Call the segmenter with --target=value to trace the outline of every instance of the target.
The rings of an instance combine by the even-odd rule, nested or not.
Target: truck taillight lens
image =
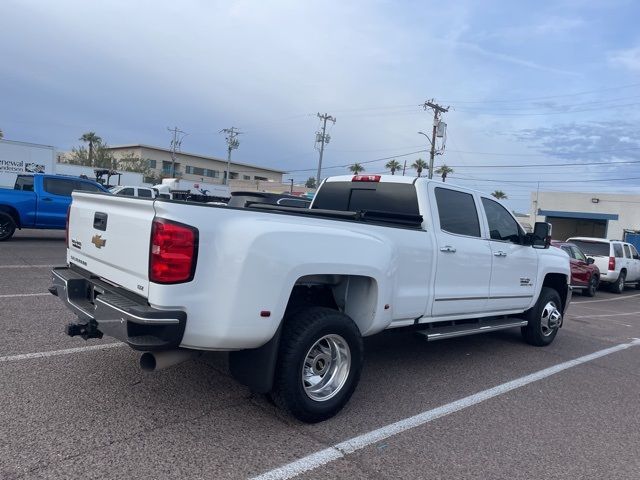
[[[608,268],[610,270],[615,270],[616,266],[615,257],[609,257]]]
[[[70,247],[69,238],[69,227],[70,219],[71,205],[69,205],[67,211],[65,227],[65,238],[66,244],[68,248]]]
[[[149,276],[149,280],[156,283],[171,284],[187,282],[193,279],[197,259],[198,243],[198,230],[193,227],[164,219],[158,218],[153,221],[152,225]]]

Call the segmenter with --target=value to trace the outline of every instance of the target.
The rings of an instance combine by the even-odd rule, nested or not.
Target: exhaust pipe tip
[[[144,371],[150,372],[165,369],[179,364],[191,359],[198,357],[202,351],[183,349],[175,349],[177,350],[172,350],[153,352],[146,352],[141,355],[140,360],[140,368]]]
[[[148,371],[150,372],[156,370],[156,362],[155,355],[150,352],[146,352],[141,355],[140,360],[140,368],[144,371]]]

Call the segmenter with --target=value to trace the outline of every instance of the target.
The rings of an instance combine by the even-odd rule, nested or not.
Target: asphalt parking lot
[[[11,241],[0,245],[0,478],[251,478],[394,478],[571,479],[591,478],[640,479],[640,344],[633,339],[640,338],[640,291],[628,287],[623,296],[600,291],[594,299],[575,295],[564,326],[552,346],[542,349],[522,343],[518,329],[431,343],[410,332],[390,331],[366,340],[365,366],[359,387],[347,407],[334,419],[315,425],[304,425],[282,414],[266,400],[234,382],[227,373],[225,354],[212,353],[165,371],[144,374],[137,366],[138,354],[108,339],[87,341],[63,335],[63,326],[74,318],[48,290],[50,267],[64,263],[64,232],[22,231]]]

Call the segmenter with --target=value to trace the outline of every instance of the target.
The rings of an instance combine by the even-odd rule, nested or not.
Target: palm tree
[[[497,190],[493,192],[492,193],[491,195],[495,198],[500,200],[501,199],[506,199],[508,198],[506,194],[502,191],[501,190]]]
[[[446,180],[447,175],[454,172],[454,170],[450,167],[445,164],[444,164],[434,171],[441,176],[444,183]]]
[[[423,170],[424,169],[428,167],[427,163],[419,157],[412,165],[411,167],[417,171],[417,176],[420,177]]]
[[[354,163],[353,165],[349,166],[349,170],[354,174],[357,175],[361,172],[365,170],[363,166],[358,163]]]
[[[84,142],[89,144],[88,160],[90,165],[93,166],[93,157],[94,145],[101,143],[102,139],[94,132],[86,132],[78,139]]]
[[[401,167],[400,163],[394,159],[390,161],[385,165],[385,168],[390,170],[392,175],[394,175],[396,170],[397,170]]]

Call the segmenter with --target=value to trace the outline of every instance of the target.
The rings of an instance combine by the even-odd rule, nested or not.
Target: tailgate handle
[[[98,230],[102,231],[106,231],[108,215],[106,213],[100,212],[96,212],[94,218],[94,220],[93,227]]]

